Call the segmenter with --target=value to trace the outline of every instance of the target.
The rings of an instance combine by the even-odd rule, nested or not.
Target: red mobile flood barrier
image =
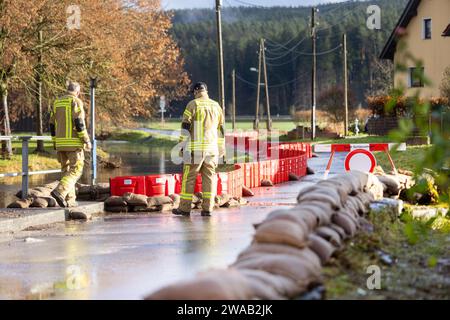
[[[258,147],[258,154],[260,154],[260,148],[267,148],[265,156],[266,160],[259,159],[259,161],[236,164],[233,171],[217,173],[217,194],[227,194],[234,197],[242,197],[242,187],[256,188],[261,186],[261,181],[267,179],[277,184],[289,181],[289,173],[293,173],[300,177],[305,176],[307,168],[307,159],[311,157],[311,145],[302,143],[257,143]],[[151,196],[161,196],[181,193],[182,174],[158,174],[158,175],[118,177],[110,179],[111,190],[111,194],[115,196],[122,196],[124,193],[129,192]],[[195,192],[201,192],[202,188],[201,183],[201,175],[199,174],[196,181]]]

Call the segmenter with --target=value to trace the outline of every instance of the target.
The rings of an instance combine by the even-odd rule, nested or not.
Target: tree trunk
[[[1,84],[0,93],[2,100],[4,115],[4,132],[5,136],[10,136],[11,134],[9,115],[8,105],[7,98],[7,94],[6,84]],[[12,156],[12,144],[10,139],[3,144],[5,145],[4,150],[4,154],[7,158],[11,158]]]
[[[39,137],[43,135],[43,123],[42,100],[42,84],[43,60],[42,62],[43,57],[42,48],[39,52],[38,61],[38,65],[36,69],[35,79],[36,85],[36,122],[37,120],[36,126],[37,130],[36,133]],[[37,140],[37,147],[35,151],[38,153],[44,153],[45,151],[44,145],[44,141]],[[43,33],[44,32],[40,31],[38,37],[41,45],[43,41]]]
[[[42,83],[40,77],[40,76],[37,72],[36,77],[36,102],[36,133],[39,137],[43,135],[43,122],[42,101]],[[44,143],[44,141],[37,141],[37,147],[35,151],[39,153],[41,153],[45,152]]]

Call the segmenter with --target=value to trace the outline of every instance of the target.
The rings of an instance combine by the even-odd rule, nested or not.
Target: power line
[[[264,8],[266,7],[258,4],[251,3],[246,1],[238,0],[233,0],[236,2],[243,5],[248,6],[263,8]]]
[[[296,78],[291,80],[283,83],[273,85],[269,85],[269,88],[277,88],[282,87],[289,84],[293,83],[299,80],[304,76],[308,74],[308,72],[305,72],[301,74]],[[257,86],[256,84],[245,79],[243,77],[236,73],[236,78],[245,83],[251,86],[256,88]]]
[[[284,57],[285,57],[292,52],[298,47],[307,39],[310,38],[307,36],[305,37],[299,41],[296,45],[289,49],[283,54],[282,54],[277,57],[268,57],[265,59],[270,60],[278,60]]]
[[[331,28],[340,24],[342,24],[343,20],[347,18],[347,17],[353,13],[354,13],[353,10],[357,8],[358,4],[358,3],[355,2],[355,6],[342,16],[337,23],[333,24],[323,28],[318,29],[316,32],[318,32],[330,29]]]
[[[290,63],[294,61],[300,57],[301,56],[312,56],[313,54],[314,53],[306,52],[298,52],[296,56],[289,60],[285,62],[279,63],[267,63],[267,65],[274,67],[282,66]],[[333,52],[342,47],[342,44],[339,44],[339,45],[335,47],[332,49],[316,53],[316,56],[320,56]]]
[[[279,48],[289,49],[286,47],[299,36],[297,35],[295,35],[289,40],[283,44],[281,44],[275,41],[269,40],[271,39],[266,39],[268,45],[271,46],[275,47],[274,48],[273,50],[279,50]],[[267,50],[270,52],[272,50]],[[271,44],[272,42],[272,45]]]

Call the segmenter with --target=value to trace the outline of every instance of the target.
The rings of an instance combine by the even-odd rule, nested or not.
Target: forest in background
[[[294,110],[304,110],[309,108],[311,99],[311,64],[312,66],[310,27],[311,7],[240,7],[238,0],[224,0],[223,17],[223,29],[226,99],[227,106],[231,103],[231,70],[235,68],[238,76],[237,85],[237,115],[253,114],[255,108],[257,73],[249,70],[258,67],[258,51],[260,38],[265,38],[272,115],[288,115]],[[349,81],[349,88],[355,105],[365,105],[365,99],[367,95],[387,93],[392,83],[392,64],[377,59],[408,0],[375,0],[370,2],[362,1],[353,1],[319,6],[317,33],[317,70],[318,88],[317,95],[327,94],[331,88],[339,88],[343,82],[343,55],[341,45],[343,32],[347,34]],[[185,68],[192,81],[204,81],[208,83],[211,96],[217,99],[218,93],[215,11],[211,9],[174,10],[172,33],[180,48],[185,61]],[[381,30],[369,30],[366,25],[368,6],[376,4],[381,8]],[[178,115],[182,110],[184,102],[174,104],[173,112]]]

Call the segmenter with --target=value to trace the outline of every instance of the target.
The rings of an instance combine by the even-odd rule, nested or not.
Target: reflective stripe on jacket
[[[83,147],[83,146],[89,139],[85,126],[85,116],[82,101],[71,94],[55,100],[51,114],[51,123],[53,123],[55,127],[55,136],[53,137],[56,145],[56,149],[62,151],[74,151]],[[75,122],[76,118],[84,126],[83,130],[79,132],[76,127]]]
[[[222,109],[216,101],[210,99],[206,96],[204,96],[191,101],[184,112],[182,122],[190,125],[190,129],[189,136],[182,135],[182,139],[188,139],[188,151],[200,151],[207,155],[219,155],[221,149],[224,148],[224,139],[221,133],[221,128],[224,123],[224,118]]]

